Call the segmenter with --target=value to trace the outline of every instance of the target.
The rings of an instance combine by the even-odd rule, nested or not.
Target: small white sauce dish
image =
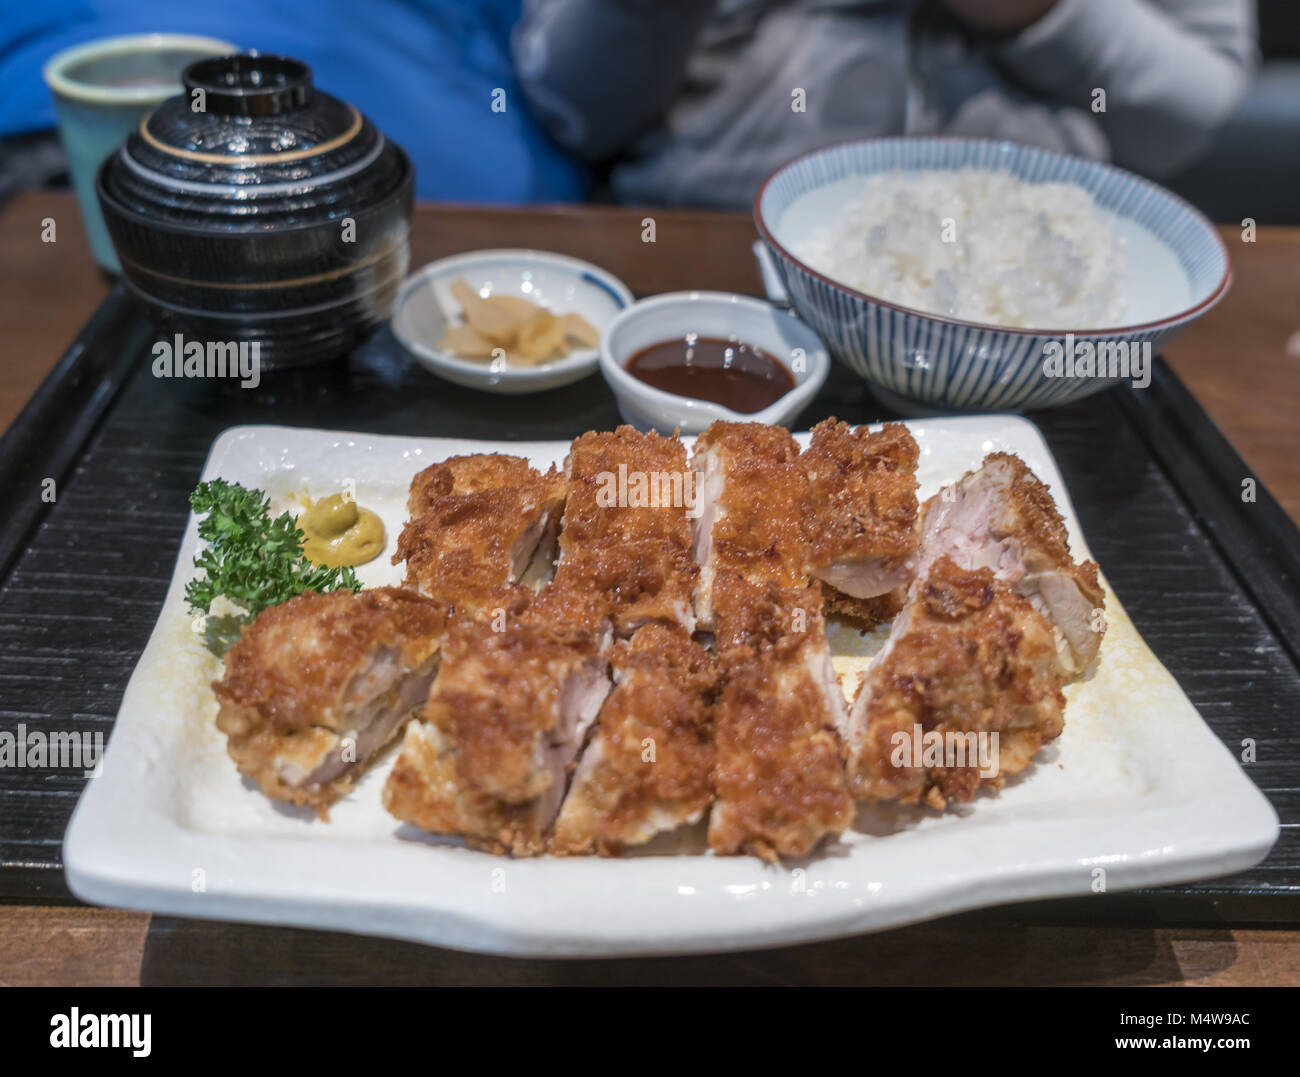
[[[613,391],[623,420],[640,429],[697,434],[717,420],[788,426],[811,401],[828,377],[830,358],[820,338],[796,316],[765,301],[730,293],[694,291],[663,294],[637,302],[616,317],[601,337],[600,371]],[[704,337],[735,339],[756,347],[782,362],[794,378],[795,386],[773,404],[755,413],[743,414],[716,403],[675,394],[651,386],[624,369],[630,359],[644,349],[667,340],[682,339],[691,333]]]
[[[434,373],[458,385],[501,394],[521,394],[546,390],[573,383],[592,373],[598,364],[597,348],[575,348],[567,357],[532,367],[512,367],[481,360],[461,358],[436,346],[448,328],[464,323],[459,303],[451,296],[451,286],[460,279],[480,295],[509,294],[529,300],[558,315],[578,313],[604,336],[617,314],[633,305],[633,295],[621,281],[592,263],[544,251],[514,249],[475,251],[442,259],[423,266],[402,284],[392,321],[394,335],[418,362]]]

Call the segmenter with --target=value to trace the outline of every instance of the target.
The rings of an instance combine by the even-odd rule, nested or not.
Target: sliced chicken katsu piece
[[[551,850],[562,855],[599,854],[608,856],[648,841],[657,834],[699,821],[711,802],[713,753],[711,706],[718,676],[710,655],[677,625],[647,624],[628,641],[615,644],[612,654],[616,685],[600,712],[597,729],[583,754],[557,820]]]
[[[696,627],[691,598],[698,570],[688,551],[661,540],[615,542],[562,556],[556,568],[554,584],[566,590],[588,589],[603,600],[614,631],[620,638],[628,638],[643,626],[657,622],[677,625],[689,633]]]
[[[641,432],[626,424],[611,432],[589,432],[573,440],[565,470],[571,485],[565,507],[561,549],[564,556],[581,548],[610,541],[627,542],[660,539],[687,550],[691,544],[690,512],[695,500],[694,475],[680,438]]]
[[[1097,654],[1104,630],[1104,596],[1095,562],[1075,563],[1070,552],[1065,527],[1049,490],[1017,456],[996,452],[986,457],[981,467],[931,498],[923,509],[919,546],[912,565],[918,578],[924,578],[935,561],[949,556],[959,567],[970,570],[986,567],[1029,599],[1046,616],[1055,631],[1061,667],[1070,678],[1079,675]]]
[[[429,498],[450,494],[469,494],[494,489],[523,485],[537,480],[538,474],[535,468],[524,458],[495,453],[454,456],[426,468],[413,477],[408,498],[408,514],[416,517],[424,509]]]
[[[604,596],[591,587],[581,586],[572,587],[553,582],[535,592],[530,592],[517,609],[511,612],[530,625],[540,628],[554,629],[563,633],[581,632],[593,639],[599,652],[606,653],[613,642],[609,603]]]
[[[696,439],[694,459],[697,478],[698,517],[695,522],[694,557],[700,569],[694,597],[695,612],[700,629],[712,630],[714,623],[714,583],[722,570],[759,584],[771,582],[787,587],[801,587],[807,582],[808,542],[811,509],[808,479],[798,463],[799,447],[786,429],[762,424],[715,422]]]
[[[820,611],[818,588],[785,589],[768,583],[744,620],[721,617],[718,641],[730,644],[719,652],[724,684],[714,714],[716,799],[709,821],[709,843],[716,852],[727,854],[750,852],[767,860],[808,855],[824,839],[838,834],[851,823],[855,811],[841,763],[842,745],[838,729],[846,724],[844,701],[830,662]]]
[[[910,432],[902,424],[888,424],[874,433],[865,426],[855,428],[831,418],[813,427],[810,445],[798,460],[808,478],[813,518],[810,540],[809,568],[812,574],[849,599],[870,600],[900,592],[910,580],[909,557],[915,553],[918,529],[918,509],[916,472],[919,450]],[[869,611],[883,608],[864,601],[861,606],[843,602],[840,609]]]
[[[692,627],[689,600],[694,578],[688,514],[693,482],[680,441],[624,427],[612,434],[588,434],[574,441],[566,467],[561,558],[554,581],[518,607],[500,632],[457,628],[422,724],[410,733],[386,791],[392,814],[436,832],[463,834],[471,843],[524,856],[538,852],[563,797],[567,775],[610,684],[607,659],[612,625],[625,634],[654,619]],[[437,496],[424,492],[425,504],[438,505]],[[504,735],[509,751],[497,745]]]
[[[228,751],[241,773],[253,778],[270,797],[316,808],[324,818],[330,805],[349,791],[355,776],[426,699],[438,666],[439,649],[447,632],[447,606],[398,587],[365,591],[308,592],[260,613],[226,655],[224,676],[212,685],[220,706],[216,725],[227,737]]]
[[[444,646],[441,667],[421,720],[410,725],[383,794],[386,808],[398,819],[433,833],[463,836],[471,846],[498,853],[533,856],[545,851],[546,833],[562,802],[567,775],[610,688],[607,658],[600,654],[599,641],[582,628],[551,628],[521,616],[509,618],[501,632],[487,621],[456,621]]]
[[[691,513],[695,498],[694,477],[680,440],[621,426],[613,433],[588,433],[574,440],[566,466],[569,483],[560,538],[560,556],[554,581],[561,586],[590,588],[608,599],[612,624],[617,634],[628,637],[644,624],[657,621],[677,624],[689,632],[695,629],[691,601],[697,570],[691,555]]]
[[[554,468],[543,476],[520,458],[493,454],[457,458],[427,468],[414,478],[409,503],[414,512],[399,536],[393,563],[406,562],[406,585],[450,603],[457,613],[478,616],[497,608],[510,608],[518,604],[520,584],[535,583],[544,577],[554,559],[555,541],[567,482]]]
[[[921,801],[941,810],[949,800],[968,801],[982,784],[1000,789],[1006,776],[1023,770],[1042,747],[1062,733],[1064,698],[1052,627],[1034,605],[986,567],[968,571],[946,557],[932,565],[925,579],[915,583],[907,606],[895,622],[885,648],[870,665],[851,708],[847,767],[854,794],[869,800]]]
[[[756,653],[777,646],[788,636],[803,637],[799,650],[810,673],[823,687],[826,709],[837,732],[847,732],[847,712],[842,691],[833,669],[823,616],[823,589],[815,582],[808,588],[787,588],[775,583],[753,583],[731,572],[722,572],[715,583],[715,618],[714,648],[720,656],[740,647]]]

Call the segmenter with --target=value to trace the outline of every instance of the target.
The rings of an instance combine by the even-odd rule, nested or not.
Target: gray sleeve
[[[531,108],[561,146],[587,161],[609,157],[661,116],[678,89],[698,32],[713,12],[714,0],[525,0],[523,16],[512,33],[512,51],[517,74]]]
[[[1254,2],[1250,0],[1062,0],[1040,21],[994,51],[993,59],[1005,72],[1033,91],[1090,112],[1107,137],[1115,162],[1155,176],[1174,174],[1204,151],[1218,126],[1233,112],[1248,88],[1256,61]],[[1105,90],[1105,112],[1093,109],[1094,90]]]

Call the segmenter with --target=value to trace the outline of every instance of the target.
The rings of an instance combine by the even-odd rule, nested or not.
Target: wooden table
[[[323,932],[202,922],[75,906],[0,906],[0,984],[345,983],[475,984],[776,983],[871,984],[1300,984],[1300,930],[1106,923],[1087,926],[1053,921],[1051,907],[1024,907],[971,914],[864,938],[759,953],[614,962],[551,962],[498,959]],[[1300,514],[1300,229],[1261,229],[1256,243],[1244,243],[1239,230],[1225,228],[1237,281],[1228,298],[1167,351],[1169,360],[1263,482],[1298,522]],[[512,246],[556,250],[602,264],[640,294],[696,286],[758,294],[761,286],[749,249],[755,233],[746,215],[595,207],[536,209],[420,206],[414,224],[413,265],[473,248]],[[0,212],[0,332],[5,360],[0,367],[0,429],[7,426],[105,295],[109,285],[89,256],[74,199],[65,193],[20,195]],[[655,217],[657,242],[642,243],[643,218]],[[56,221],[56,242],[42,243],[43,221]]]

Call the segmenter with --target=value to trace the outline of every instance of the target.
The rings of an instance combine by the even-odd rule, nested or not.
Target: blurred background
[[[782,4],[756,0],[722,0],[716,5],[668,0],[655,4],[465,0],[296,3],[246,0],[186,7],[149,0],[53,0],[25,6],[7,3],[0,29],[0,202],[25,189],[67,185],[68,169],[42,68],[60,49],[107,36],[155,31],[209,35],[251,48],[297,56],[313,67],[317,86],[358,107],[413,155],[419,198],[511,204],[606,201],[743,209],[754,181],[740,161],[734,187],[702,172],[695,184],[673,178],[701,154],[689,138],[716,141],[745,119],[725,113],[744,86],[737,71],[765,57],[763,29],[804,8],[842,8],[843,18],[905,8],[916,21],[930,8],[958,9],[969,4]],[[1223,123],[1207,115],[1214,137],[1172,173],[1139,155],[1119,163],[1154,176],[1219,221],[1298,224],[1300,214],[1300,6],[1292,0],[1258,0],[1258,57],[1237,61],[1250,84]],[[1087,136],[1074,140],[1067,122],[1040,138],[1036,127],[1042,94],[1031,110],[1005,108],[982,130],[977,111],[930,121],[930,128],[1002,137],[1022,129],[1026,140],[1085,153]],[[856,126],[852,115],[829,120],[805,141],[890,132],[879,118],[887,102]],[[639,51],[604,50],[599,44],[629,30],[617,20],[645,19]],[[892,94],[887,31],[880,30],[882,78],[861,88],[875,100]],[[1251,5],[1203,3],[1166,4],[1208,24],[1224,10]],[[780,62],[796,64],[799,23],[787,22]],[[934,56],[946,66],[954,55],[942,31],[928,28]],[[959,46],[963,61],[987,55],[987,43]],[[636,67],[646,54],[662,58],[644,71]],[[499,91],[508,107],[491,111],[489,103]],[[1149,135],[1159,141],[1161,122],[1153,118]],[[784,149],[807,149],[792,137]],[[604,87],[610,100],[592,102]],[[913,57],[911,77],[924,62]]]
[[[1258,0],[1261,65],[1244,100],[1218,134],[1204,158],[1165,183],[1198,206],[1214,220],[1226,222],[1252,217],[1262,223],[1300,225],[1300,68],[1300,5],[1293,0]]]

